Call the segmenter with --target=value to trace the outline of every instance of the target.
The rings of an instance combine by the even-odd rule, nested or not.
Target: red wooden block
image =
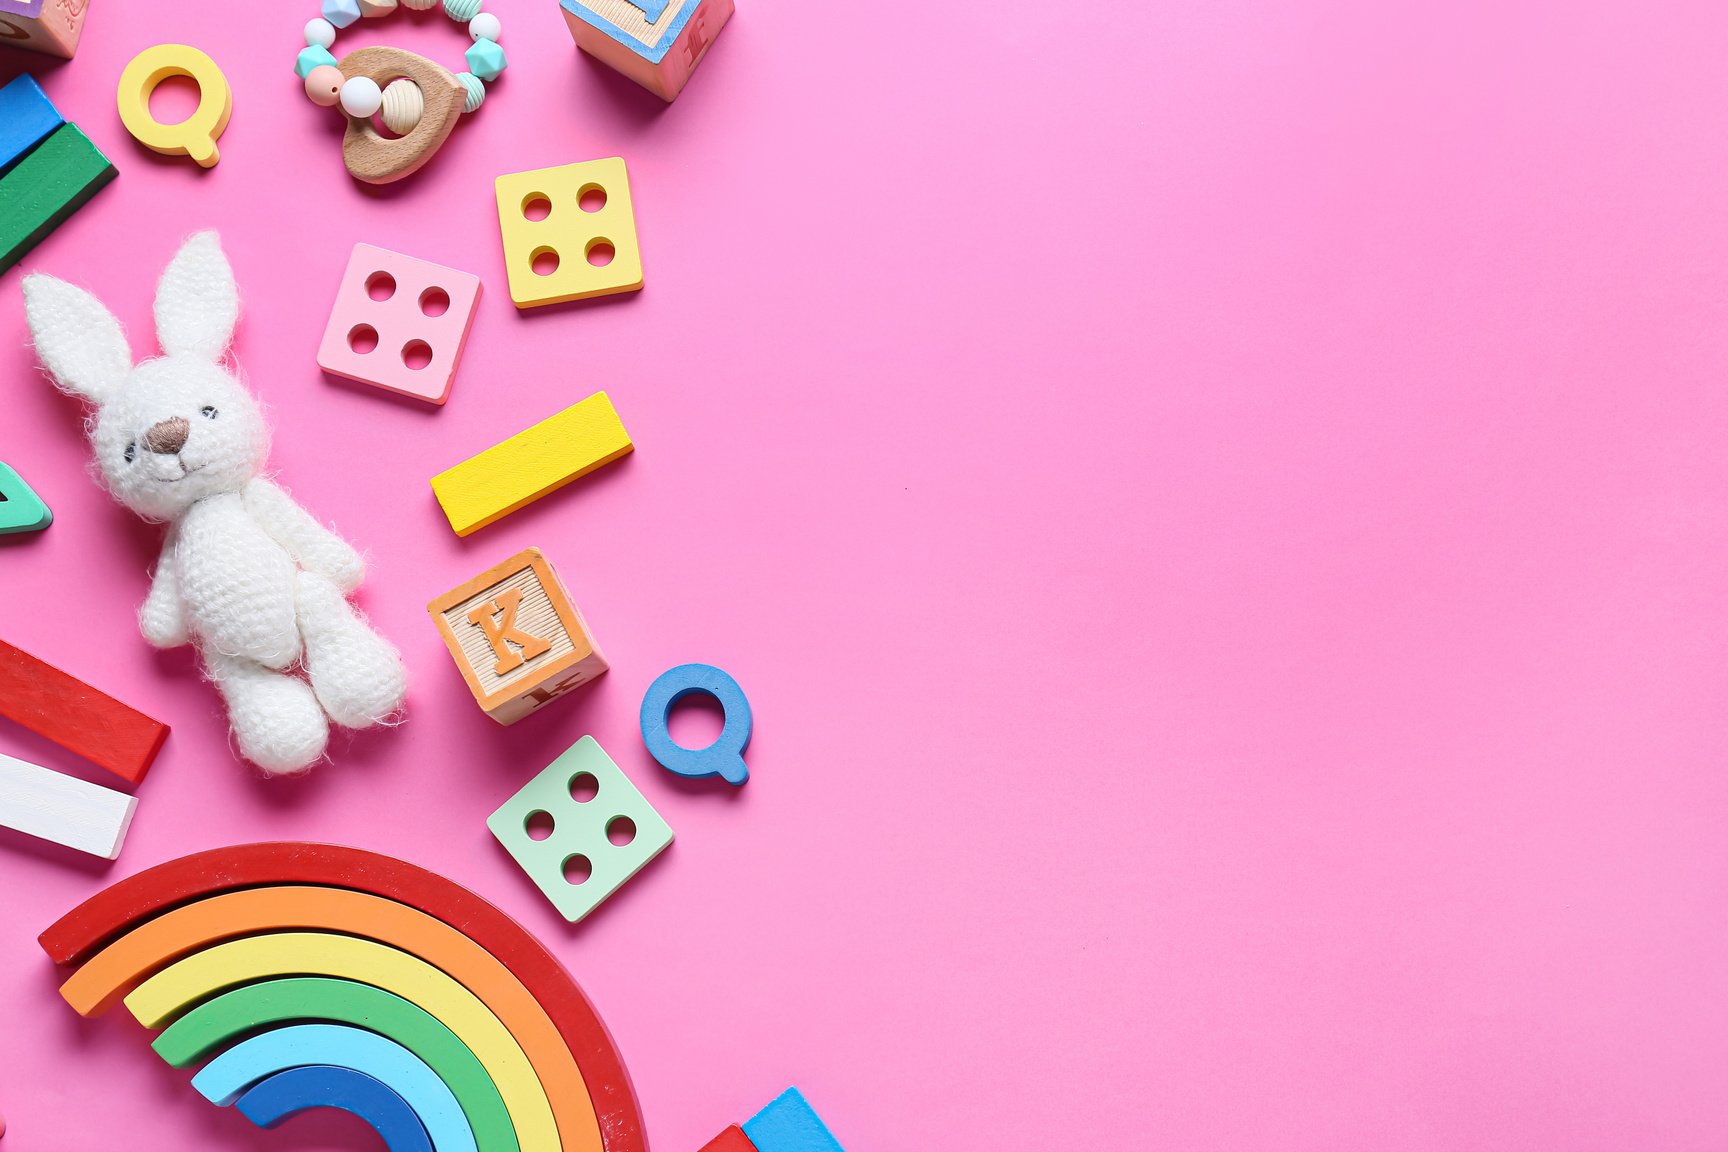
[[[730,1126],[703,1147],[699,1152],[758,1152],[739,1125],[735,1124]]]
[[[419,909],[464,933],[508,967],[544,1008],[577,1062],[599,1121],[605,1152],[647,1152],[639,1108],[621,1057],[598,1014],[563,966],[539,941],[494,905],[442,876],[397,859],[354,848],[316,843],[277,842],[245,844],[197,853],[150,868],[96,893],[41,933],[38,941],[55,964],[79,963],[135,925],[169,909],[227,890],[273,884],[308,884],[347,888],[376,894]]]
[[[0,713],[136,785],[143,779],[170,731],[168,726],[133,709],[51,665],[0,640]]]

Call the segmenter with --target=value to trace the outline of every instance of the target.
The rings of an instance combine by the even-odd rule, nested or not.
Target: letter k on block
[[[520,667],[526,662],[550,650],[550,641],[521,631],[514,625],[522,594],[519,589],[510,589],[471,610],[467,616],[469,622],[480,627],[497,658],[495,674],[501,676]]]

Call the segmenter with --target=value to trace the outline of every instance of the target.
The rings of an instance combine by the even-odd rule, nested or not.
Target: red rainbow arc
[[[393,1148],[474,1149],[478,1152],[646,1152],[639,1110],[621,1057],[592,1005],[562,966],[538,941],[492,904],[439,875],[387,856],[336,845],[281,842],[240,845],[184,856],[118,882],[81,904],[42,933],[39,942],[56,965],[79,965],[60,992],[82,1016],[99,1015],[121,1000],[146,1028],[162,1028],[152,1047],[179,1068],[216,1054],[193,1079],[193,1086],[219,1104],[234,1103],[255,1122],[271,1126],[309,1107],[343,1107],[371,1123]]]

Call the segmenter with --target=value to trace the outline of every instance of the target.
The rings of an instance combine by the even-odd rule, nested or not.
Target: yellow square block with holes
[[[497,176],[495,189],[510,295],[518,309],[637,290],[643,286],[643,273],[627,173],[623,158],[616,157]]]

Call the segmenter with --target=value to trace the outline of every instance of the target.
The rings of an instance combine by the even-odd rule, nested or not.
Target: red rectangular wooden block
[[[170,730],[168,726],[135,710],[36,657],[0,640],[0,714],[135,784],[143,779]]]
[[[739,1125],[733,1124],[703,1147],[699,1152],[758,1152]]]

